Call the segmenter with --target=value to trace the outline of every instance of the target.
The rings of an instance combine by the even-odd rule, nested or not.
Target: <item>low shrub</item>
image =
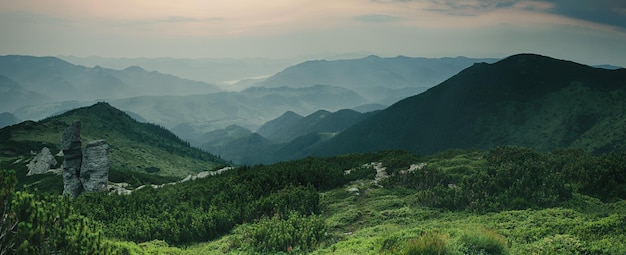
[[[489,230],[478,228],[473,231],[466,231],[460,236],[460,240],[463,245],[462,252],[465,254],[487,255],[488,254],[498,255],[503,254],[508,254],[508,244],[505,238],[493,230]]]
[[[304,216],[294,211],[287,214],[276,214],[270,218],[263,218],[254,224],[242,225],[234,231],[240,237],[233,240],[233,247],[245,250],[252,250],[255,252],[267,252],[272,253],[281,252],[304,251],[310,251],[316,248],[325,239],[326,226],[324,221],[321,216],[312,215],[310,216]]]
[[[450,253],[446,249],[447,241],[447,236],[443,235],[436,232],[428,232],[418,237],[410,240],[409,241],[406,247],[400,254],[413,255],[442,255]]]
[[[539,241],[532,244],[523,252],[528,254],[547,255],[572,255],[591,254],[587,249],[585,244],[575,237],[568,235],[556,235],[551,237],[547,237]]]

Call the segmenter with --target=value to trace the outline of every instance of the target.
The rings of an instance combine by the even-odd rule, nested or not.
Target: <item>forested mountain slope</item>
[[[226,164],[226,162],[210,154],[194,148],[164,128],[156,125],[137,122],[125,113],[105,103],[98,103],[92,106],[80,108],[36,122],[28,121],[12,126],[0,129],[0,157],[29,157],[31,151],[39,151],[45,146],[49,148],[53,154],[59,153],[62,132],[73,120],[81,120],[82,125],[81,132],[83,144],[99,139],[107,140],[111,148],[111,171],[153,173],[158,175],[183,177],[195,173],[208,170],[220,165]]]
[[[599,152],[626,149],[626,127],[626,69],[608,70],[532,54],[519,54],[492,64],[476,64],[423,93],[403,100],[367,119],[336,136],[317,150],[315,154],[324,155],[354,152],[377,151],[383,149],[403,149],[427,154],[452,148],[486,148],[506,144],[527,146],[542,150],[550,150],[567,147],[580,148],[588,151]]]

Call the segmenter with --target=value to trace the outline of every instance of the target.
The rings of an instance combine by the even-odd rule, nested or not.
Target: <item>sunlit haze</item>
[[[481,0],[463,1],[441,0],[271,0],[263,1],[239,0],[130,0],[94,1],[72,0],[0,0],[0,55],[19,54],[42,56],[57,56],[61,55],[114,57],[243,58],[254,57],[281,58],[351,53],[376,54],[382,56],[402,55],[432,57],[454,56],[483,57],[502,57],[523,52],[530,52],[590,64],[608,64],[626,66],[626,0],[550,0],[536,1],[514,0]]]

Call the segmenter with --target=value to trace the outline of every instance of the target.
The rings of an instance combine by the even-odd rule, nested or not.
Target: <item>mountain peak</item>
[[[130,66],[126,68],[125,67],[124,71],[135,72],[147,72],[146,70],[139,66]]]

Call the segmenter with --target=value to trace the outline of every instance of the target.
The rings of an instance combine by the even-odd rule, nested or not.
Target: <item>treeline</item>
[[[398,186],[415,190],[421,203],[428,206],[453,210],[467,210],[477,212],[490,212],[515,209],[544,208],[555,206],[570,199],[574,192],[598,198],[606,202],[626,199],[626,152],[593,155],[581,150],[561,150],[549,153],[542,153],[529,148],[517,147],[499,147],[486,152],[480,152],[475,155],[485,161],[480,167],[471,167],[463,166],[455,168],[435,167],[427,165],[410,173],[394,175],[383,183],[386,187]],[[452,158],[454,153],[447,155]]]

